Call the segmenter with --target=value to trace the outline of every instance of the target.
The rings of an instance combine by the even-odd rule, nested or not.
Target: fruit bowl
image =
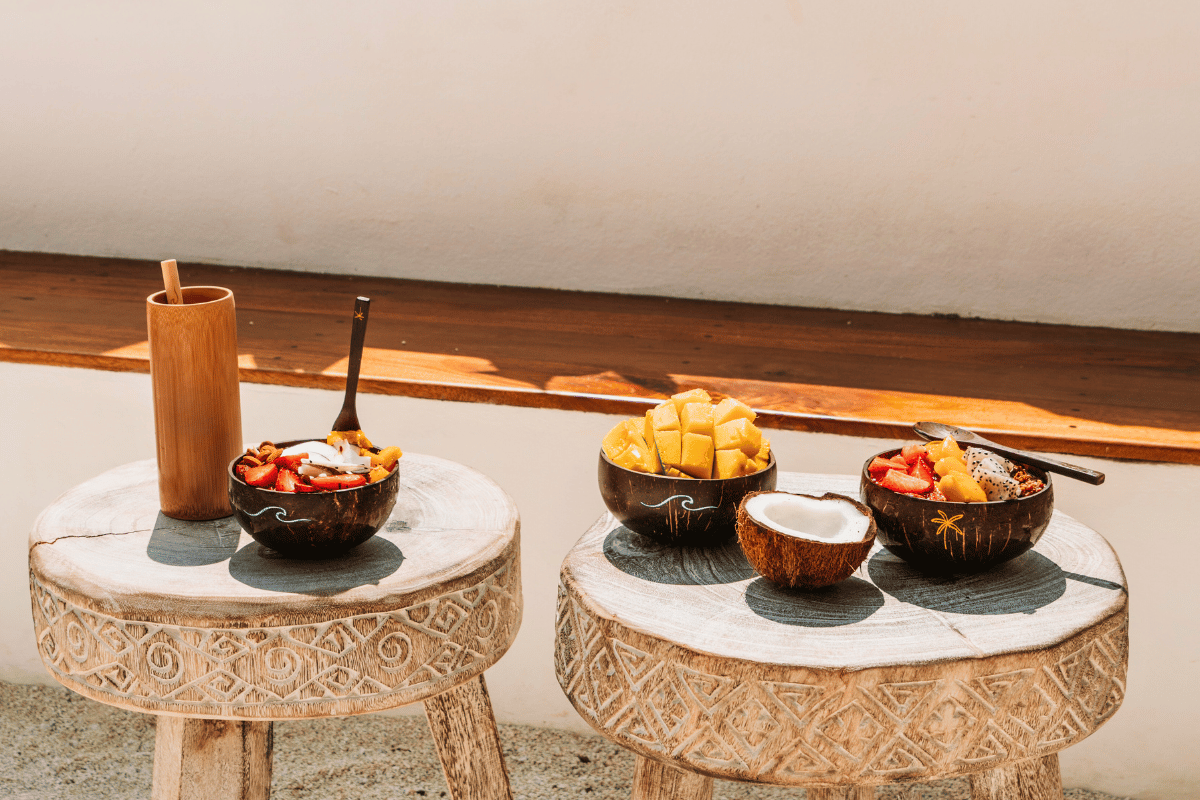
[[[749,475],[720,479],[697,479],[639,472],[616,465],[601,449],[598,467],[599,488],[606,507],[626,528],[669,545],[703,546],[728,540],[735,534],[738,505],[747,494],[774,489],[777,475],[776,461],[772,453],[766,467]]]
[[[966,574],[984,571],[1023,554],[1035,545],[1049,524],[1053,509],[1053,488],[1048,474],[1035,467],[1024,465],[1031,474],[1045,483],[1045,488],[1034,494],[1009,500],[984,502],[955,502],[931,500],[901,493],[877,484],[870,476],[868,466],[877,458],[890,459],[901,453],[898,448],[880,453],[864,462],[860,482],[862,502],[871,510],[876,523],[878,542],[891,552],[924,572],[936,574]]]
[[[399,483],[398,465],[384,480],[349,489],[303,493],[282,492],[249,485],[236,475],[234,468],[241,458],[241,453],[227,467],[229,497],[235,519],[248,534],[262,545],[289,557],[310,559],[327,558],[339,555],[368,540],[385,524],[396,502]],[[279,447],[287,447],[307,440],[280,443]]]

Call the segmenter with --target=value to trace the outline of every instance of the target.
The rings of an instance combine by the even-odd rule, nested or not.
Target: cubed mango
[[[696,403],[711,404],[711,396],[703,389],[697,388],[674,395],[670,398],[670,402],[675,406],[677,411],[681,414],[683,406],[692,403]]]
[[[714,427],[714,444],[717,451],[736,449],[741,451],[750,458],[756,456],[762,444],[762,432],[746,418],[739,418]]]
[[[712,438],[701,434],[691,433],[684,433],[682,437],[682,456],[679,469],[696,478],[710,478],[713,464],[714,450]]]
[[[714,429],[713,422],[713,407],[706,403],[689,403],[684,405],[680,415],[681,430],[685,434],[689,433],[703,435],[712,438]]]
[[[719,402],[714,409],[714,425],[718,426],[739,419],[746,419],[751,422],[755,420],[756,414],[748,405],[732,397],[727,397]]]
[[[741,476],[754,471],[752,461],[739,449],[716,450],[714,461],[715,473],[716,478],[729,478]],[[748,464],[751,468],[747,470]]]

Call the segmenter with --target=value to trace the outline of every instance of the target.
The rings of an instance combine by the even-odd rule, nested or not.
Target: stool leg
[[[465,683],[424,701],[427,719],[434,739],[451,797],[455,800],[512,800],[512,794],[498,736],[494,715],[484,680],[481,675]]]
[[[874,800],[875,795],[874,786],[855,786],[851,787],[827,788],[807,788],[806,791],[808,800]]]
[[[1057,753],[1043,757],[1023,761],[975,774],[970,776],[971,800],[1063,800],[1063,791]]]
[[[158,715],[156,722],[156,736],[152,786],[152,800],[268,800],[270,793],[273,739],[271,722],[258,722],[196,719]]]
[[[633,783],[632,796],[633,800],[712,800],[713,778],[677,768],[637,755]]]

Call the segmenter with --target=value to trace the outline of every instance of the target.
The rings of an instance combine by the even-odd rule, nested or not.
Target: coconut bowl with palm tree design
[[[601,449],[598,466],[599,488],[606,507],[628,529],[669,545],[702,546],[726,541],[735,535],[738,507],[743,497],[753,492],[773,490],[776,485],[777,468],[773,452],[765,468],[749,475],[722,479],[696,479],[644,473],[626,469],[612,462]]]
[[[1045,482],[1045,488],[1034,494],[1011,500],[968,503],[930,500],[897,492],[873,482],[867,467],[877,457],[888,459],[900,453],[898,448],[871,456],[864,462],[860,480],[862,502],[871,510],[877,525],[877,539],[886,549],[922,571],[933,574],[966,574],[984,571],[1021,555],[1033,547],[1048,527],[1054,507],[1053,489],[1049,475],[1036,467],[1025,465],[1031,475]]]

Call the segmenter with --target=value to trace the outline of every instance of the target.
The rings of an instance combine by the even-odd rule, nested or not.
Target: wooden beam
[[[1098,457],[1199,464],[1200,456],[1200,334],[1137,331],[446,283],[184,264],[180,268],[185,285],[226,285],[236,294],[241,381],[333,389],[343,387],[349,338],[348,311],[359,294],[374,300],[359,391],[445,400],[631,414],[674,392],[696,386],[738,397],[762,411],[765,427],[859,436],[911,439],[910,424],[924,418],[961,425],[1016,447]],[[145,298],[162,287],[158,262],[0,251],[0,361],[147,372]]]

